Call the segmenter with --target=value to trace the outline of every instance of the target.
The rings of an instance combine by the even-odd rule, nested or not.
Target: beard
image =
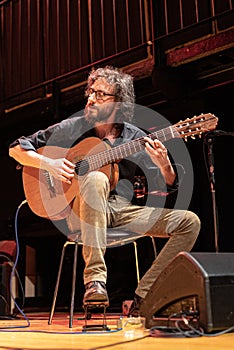
[[[99,106],[95,105],[91,106],[86,106],[84,111],[84,115],[87,122],[92,126],[99,122],[103,122],[107,121],[113,111],[115,104],[115,103],[111,102],[113,103],[105,103],[105,105],[101,105]]]

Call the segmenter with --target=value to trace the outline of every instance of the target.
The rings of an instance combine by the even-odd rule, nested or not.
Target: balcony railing
[[[150,74],[153,63],[167,52],[179,46],[225,31],[233,25],[233,7],[232,0],[87,0],[1,0],[0,5],[0,31],[1,35],[0,48],[0,91],[1,113],[5,113],[23,104],[32,103],[32,101],[47,97],[54,93],[57,83],[61,92],[83,84],[86,79],[88,71],[94,66],[106,64],[111,64],[125,67],[136,63],[143,62],[142,67]],[[150,65],[146,64],[150,59]]]

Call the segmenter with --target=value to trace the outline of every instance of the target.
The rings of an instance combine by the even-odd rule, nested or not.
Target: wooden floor
[[[141,330],[133,328],[127,329],[118,329],[117,324],[119,324],[119,314],[107,314],[106,320],[107,330],[98,329],[83,331],[83,327],[85,324],[84,314],[74,314],[73,327],[69,329],[69,315],[66,313],[55,313],[52,323],[48,325],[49,314],[41,313],[32,313],[23,319],[0,320],[0,349],[48,349],[81,349],[112,349],[135,350],[193,350],[197,349],[202,350],[234,350],[234,332],[214,336],[214,334],[207,336],[186,337],[182,335],[158,332],[152,337],[152,330],[147,329]],[[103,314],[95,314],[90,320],[86,321],[86,325],[91,326],[103,325]],[[120,325],[126,324],[127,318],[125,318]]]

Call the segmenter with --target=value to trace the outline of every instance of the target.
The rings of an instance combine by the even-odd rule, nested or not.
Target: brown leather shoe
[[[83,299],[83,304],[85,304],[95,302],[99,302],[104,303],[102,302],[108,303],[109,301],[105,283],[104,282],[96,281],[91,281],[85,285],[85,289],[86,289]]]

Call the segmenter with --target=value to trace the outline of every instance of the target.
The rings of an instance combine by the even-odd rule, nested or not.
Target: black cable
[[[232,326],[222,331],[214,333],[205,333],[204,329],[200,327],[198,328],[193,327],[190,321],[187,317],[186,315],[182,315],[180,320],[178,320],[175,322],[175,326],[179,333],[180,333],[186,337],[193,337],[202,336],[209,337],[213,337],[225,334],[230,332],[234,330],[234,326]],[[185,327],[182,328],[180,325],[182,322]],[[184,328],[186,328],[189,330],[184,330]]]
[[[213,337],[221,335],[228,333],[232,331],[234,331],[234,325],[222,331],[214,333],[205,333],[203,330],[199,331],[200,330],[195,328],[188,322],[186,322],[186,324],[190,330],[191,330],[195,333],[200,336]]]
[[[189,321],[184,317],[182,316],[181,320],[177,320],[175,323],[175,325],[177,329],[180,333],[186,337],[192,338],[195,337],[203,335],[204,333],[202,329],[198,332],[196,332],[194,327],[190,327],[189,325]],[[191,329],[189,330],[185,330],[182,328],[181,328],[179,324],[182,322],[186,327],[187,328]]]

